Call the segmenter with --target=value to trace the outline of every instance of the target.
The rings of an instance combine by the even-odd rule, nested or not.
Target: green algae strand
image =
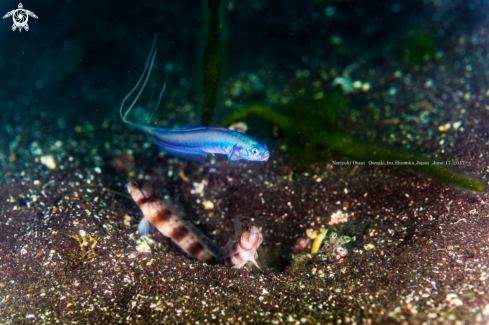
[[[212,122],[218,100],[220,89],[220,81],[221,77],[224,53],[224,42],[222,33],[223,29],[223,14],[220,14],[220,9],[227,4],[227,1],[215,0],[208,0],[207,5],[204,9],[206,12],[207,33],[203,53],[202,80],[203,100],[202,123],[205,126],[209,126]]]

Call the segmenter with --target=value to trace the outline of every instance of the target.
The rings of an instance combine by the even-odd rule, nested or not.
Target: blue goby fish
[[[203,163],[206,159],[208,154],[222,154],[226,155],[230,163],[237,164],[241,159],[253,161],[267,161],[271,155],[266,144],[242,133],[224,128],[205,127],[199,125],[195,125],[177,129],[161,128],[153,127],[147,124],[159,105],[164,91],[166,87],[166,80],[160,92],[158,100],[154,108],[145,124],[128,121],[127,117],[129,113],[133,108],[144,90],[150,76],[153,66],[156,54],[155,48],[156,40],[156,36],[153,45],[148,57],[142,74],[134,88],[126,95],[121,104],[120,111],[120,116],[124,122],[134,127],[139,129],[149,135],[154,143],[161,149],[177,157],[197,161]],[[124,113],[124,105],[127,100],[139,87],[139,90],[135,98],[127,110]]]

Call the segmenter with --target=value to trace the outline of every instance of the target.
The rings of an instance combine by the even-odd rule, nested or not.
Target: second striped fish
[[[187,221],[182,220],[180,213],[171,202],[159,199],[150,191],[144,187],[141,183],[132,181],[126,185],[126,186],[132,198],[140,208],[143,214],[143,218],[139,225],[139,230],[142,235],[147,235],[152,225],[165,236],[170,238],[183,250],[188,254],[200,261],[211,263],[216,263],[216,256],[222,255],[220,247],[204,235],[196,228]]]

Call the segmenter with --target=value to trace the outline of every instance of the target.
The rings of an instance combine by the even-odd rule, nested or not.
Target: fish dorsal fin
[[[231,238],[222,249],[224,253],[225,251],[226,253],[231,250],[234,244],[234,242]]]
[[[212,240],[205,235],[189,221],[185,219],[186,213],[184,208],[182,204],[178,200],[174,199],[165,199],[163,202],[172,213],[177,215],[179,219],[190,232],[194,235],[198,242],[202,244],[207,251],[208,251],[215,257],[222,255],[222,251],[220,247]]]
[[[215,258],[219,259],[217,260],[221,260],[226,258],[230,256],[238,253],[242,251],[243,251],[237,243],[237,242],[231,239],[230,239],[225,246],[221,249],[221,254]]]
[[[185,130],[189,130],[205,128],[204,126],[196,123],[191,123],[193,124],[190,124],[180,129]]]
[[[170,211],[178,216],[179,219],[184,219],[186,215],[186,212],[182,204],[176,199],[166,199],[162,201]]]
[[[208,127],[209,129],[214,130],[225,131],[232,132],[236,132],[238,131],[231,130],[227,128],[219,127]]]
[[[234,224],[235,234],[235,238],[234,236],[235,241],[239,241],[243,232],[242,230],[242,226],[240,220],[238,216],[235,216],[234,219]]]
[[[187,229],[195,235],[195,237],[199,243],[203,245],[205,249],[209,252],[217,259],[224,254],[221,248],[211,239],[206,236],[197,228],[191,223],[189,221],[183,220],[182,221]]]
[[[241,223],[238,216],[234,216],[234,223],[235,233],[234,238],[229,240],[225,246],[223,247],[221,251],[222,251],[220,256],[218,256],[218,260],[224,259],[230,256],[238,253],[243,251],[243,250],[238,243],[241,239],[242,232],[242,228]]]

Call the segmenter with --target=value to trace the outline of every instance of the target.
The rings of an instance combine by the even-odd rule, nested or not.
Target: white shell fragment
[[[45,165],[47,168],[52,169],[50,170],[56,169],[57,166],[55,161],[54,157],[50,155],[45,155],[47,156],[42,156],[40,159],[41,164]]]

